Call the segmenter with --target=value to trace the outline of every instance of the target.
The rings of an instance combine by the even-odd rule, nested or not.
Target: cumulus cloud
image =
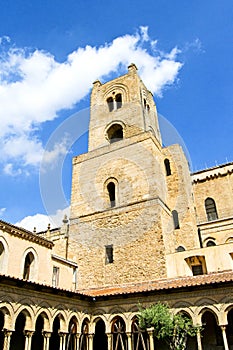
[[[14,224],[17,226],[31,231],[33,231],[35,227],[36,231],[37,232],[46,231],[49,223],[51,229],[53,228],[60,227],[62,223],[62,220],[66,214],[68,218],[69,216],[69,207],[68,207],[62,210],[57,210],[57,211],[54,215],[50,216],[43,214],[37,214],[23,218],[22,220]]]
[[[69,54],[64,62],[58,62],[51,53],[40,50],[30,50],[26,48],[17,48],[11,44],[8,37],[0,38],[0,118],[1,122],[0,137],[0,145],[1,149],[0,162],[6,164],[4,168],[5,173],[14,175],[15,171],[22,172],[29,166],[38,167],[44,150],[43,142],[40,137],[40,132],[44,122],[54,120],[62,109],[70,109],[89,93],[92,86],[92,82],[116,71],[121,67],[126,68],[132,61],[139,67],[139,73],[147,86],[154,94],[161,95],[164,88],[174,83],[182,65],[177,58],[179,51],[173,47],[170,52],[164,53],[154,50],[158,41],[150,39],[147,27],[142,27],[135,35],[126,35],[116,38],[111,42],[98,47],[87,46],[78,49]],[[48,154],[47,159],[52,161],[63,152],[67,152],[64,142],[61,150],[57,147]],[[13,168],[17,163],[18,169]]]

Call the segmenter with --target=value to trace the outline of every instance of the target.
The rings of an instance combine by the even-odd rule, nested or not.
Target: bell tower
[[[146,131],[151,131],[161,144],[161,138],[158,123],[157,113],[152,94],[144,85],[137,73],[137,67],[132,63],[128,68],[128,73],[102,85],[98,80],[94,82],[91,98],[91,111],[89,133],[89,151],[106,145],[122,138],[128,138]]]

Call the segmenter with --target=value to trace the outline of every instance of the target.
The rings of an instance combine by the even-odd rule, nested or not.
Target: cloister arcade
[[[15,312],[13,306],[4,304],[6,305],[0,307],[0,350],[145,350],[168,349],[166,344],[153,338],[153,329],[141,330],[138,324],[137,311],[116,314],[102,312],[98,316],[96,312],[92,315],[81,312],[70,312],[57,308],[51,308],[52,312],[47,308],[22,306]],[[187,349],[192,350],[197,350],[221,349],[228,350],[233,349],[233,305],[219,305],[210,307],[202,306],[198,306],[184,309],[178,308],[172,310],[175,312],[183,312],[191,318],[196,325],[202,325],[201,335],[199,332],[196,337],[188,339],[188,344]]]

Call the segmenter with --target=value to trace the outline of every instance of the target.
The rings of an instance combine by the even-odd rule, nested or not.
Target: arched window
[[[216,244],[214,240],[210,239],[207,241],[206,247],[207,245],[207,247],[216,246]]]
[[[110,97],[107,99],[108,109],[109,107],[109,112],[113,111],[114,107],[114,104],[113,99],[114,98]]]
[[[116,190],[115,185],[113,182],[109,182],[107,186],[108,193],[109,197],[110,205],[111,207],[115,207],[116,203],[116,192],[115,194]]]
[[[2,242],[0,242],[0,269],[1,273],[3,269],[4,258],[5,250]]]
[[[172,175],[171,174],[170,162],[169,159],[165,159],[164,162],[166,172],[166,176]]]
[[[118,109],[122,107],[122,95],[121,94],[117,94],[115,98],[116,104],[116,109]]]
[[[218,217],[215,201],[211,198],[207,198],[205,201],[205,205],[206,213],[208,221],[210,221],[218,219]]]
[[[23,274],[23,279],[24,279],[28,280],[30,276],[30,271],[33,263],[35,259],[33,254],[30,252],[26,255],[25,260]]]
[[[115,124],[111,125],[107,132],[107,135],[110,143],[113,143],[119,141],[123,139],[123,127],[119,124]]]
[[[112,350],[126,350],[127,348],[127,341],[126,328],[125,323],[121,317],[117,317],[113,320],[111,329],[112,337]]]
[[[176,248],[176,252],[181,252],[185,251],[185,248],[183,246],[179,246]]]
[[[180,228],[179,221],[178,213],[175,209],[174,211],[173,209],[172,214],[174,226],[174,229],[178,229]]]

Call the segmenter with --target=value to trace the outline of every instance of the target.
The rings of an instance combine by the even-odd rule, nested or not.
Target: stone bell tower
[[[94,83],[91,99],[91,113],[89,129],[89,146],[88,153],[75,157],[73,163],[69,251],[69,258],[78,263],[78,288],[84,288],[111,286],[118,284],[144,282],[149,281],[167,276],[166,261],[167,246],[171,250],[176,248],[170,242],[173,230],[171,208],[167,205],[167,201],[173,202],[169,198],[166,169],[164,165],[164,159],[169,152],[163,152],[156,109],[152,95],[147,89],[138,75],[136,65],[130,64],[128,73],[104,84],[98,81]]]

